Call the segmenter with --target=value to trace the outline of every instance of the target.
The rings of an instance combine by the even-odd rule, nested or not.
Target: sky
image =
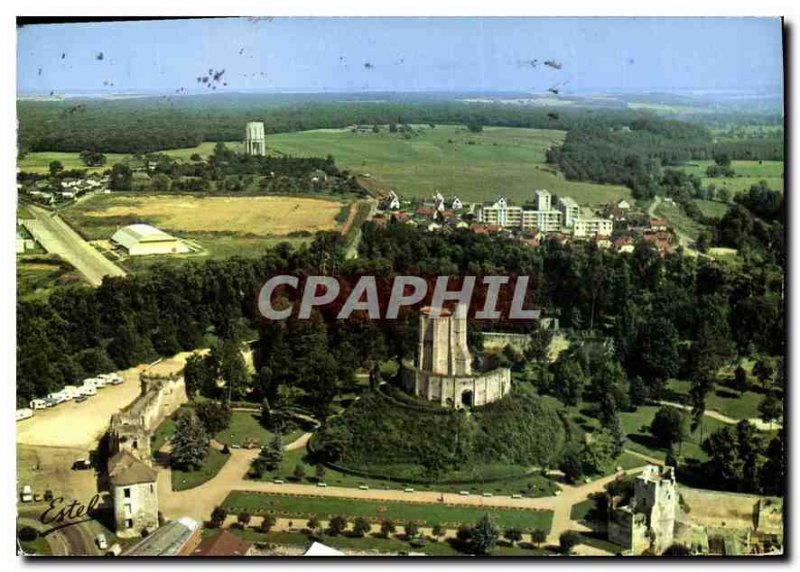
[[[526,18],[243,18],[209,19],[31,25],[18,28],[18,93],[43,93],[151,91],[232,92],[253,90],[275,92],[446,91],[520,91],[544,94],[553,86],[563,94],[587,92],[692,91],[730,91],[782,93],[782,38],[779,18]],[[198,82],[211,71],[225,70],[218,81]],[[543,64],[548,60],[560,63],[561,70]]]

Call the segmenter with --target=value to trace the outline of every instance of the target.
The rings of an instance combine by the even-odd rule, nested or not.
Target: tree
[[[200,403],[195,406],[195,410],[207,433],[212,434],[216,434],[229,426],[231,421],[232,413],[230,406],[226,403],[210,402]]]
[[[476,118],[475,120],[471,120],[467,122],[466,126],[469,131],[473,133],[479,133],[483,131],[483,126]]]
[[[271,515],[267,515],[262,518],[260,525],[260,532],[265,533],[269,533],[276,523],[276,518]]]
[[[200,354],[196,352],[188,356],[184,369],[184,379],[187,396],[191,401],[197,394],[205,391],[213,383],[213,376],[209,369],[207,360]]]
[[[583,474],[598,474],[605,473],[612,465],[614,458],[613,452],[615,448],[612,436],[609,431],[604,428],[591,434],[591,438],[583,447],[580,454],[580,458]]]
[[[49,172],[51,177],[57,177],[64,169],[63,165],[59,160],[49,162]]]
[[[276,470],[280,464],[283,458],[283,446],[281,440],[280,435],[275,435],[268,445],[262,446],[257,458],[253,460],[252,468],[256,477],[259,478],[266,472]]]
[[[559,547],[562,554],[569,555],[575,546],[576,546],[582,543],[582,536],[577,532],[569,530],[562,533],[559,537]]]
[[[122,163],[117,163],[112,166],[109,182],[109,188],[113,190],[122,191],[131,190],[133,175],[131,168],[127,165]]]
[[[328,534],[331,536],[337,536],[343,533],[346,528],[348,524],[346,517],[340,515],[336,515],[331,518],[328,524]]]
[[[241,511],[237,516],[237,521],[242,527],[246,527],[250,523],[252,519],[252,515],[246,511]]]
[[[213,527],[218,527],[222,525],[227,517],[228,513],[227,510],[220,506],[218,506],[213,509],[211,516],[211,523],[215,526]]]
[[[250,376],[247,370],[246,364],[238,343],[232,340],[227,340],[223,343],[219,371],[219,376],[224,381],[229,400],[237,400],[245,395]]]
[[[80,152],[80,157],[83,163],[87,166],[93,167],[98,166],[104,165],[106,161],[106,157],[95,148],[93,147]]]
[[[500,537],[500,529],[492,520],[488,514],[479,519],[472,531],[470,543],[473,550],[479,554],[488,554],[496,545]]]
[[[656,413],[651,423],[650,428],[651,433],[656,439],[661,446],[666,448],[683,442],[686,437],[685,417],[678,408],[668,406],[662,406]]]
[[[672,443],[670,443],[666,456],[665,461],[665,466],[676,468],[678,464],[677,461]]]
[[[307,522],[307,524],[306,524],[309,529],[313,531],[319,528],[321,524],[319,519],[316,517],[311,517]]]
[[[547,533],[544,529],[535,528],[531,533],[531,541],[539,547],[547,540]]]
[[[434,538],[439,538],[444,536],[446,532],[444,527],[439,523],[434,523],[431,529],[431,533]]]
[[[305,468],[303,464],[299,463],[297,464],[296,464],[293,472],[293,476],[296,480],[300,481],[301,480],[305,477]]]
[[[357,517],[354,522],[353,527],[353,534],[357,537],[363,537],[371,531],[371,525],[369,521],[362,517]]]
[[[414,522],[409,522],[404,525],[404,529],[405,535],[407,539],[412,539],[419,534],[419,526]]]
[[[315,467],[315,475],[316,479],[320,482],[323,481],[326,474],[326,469],[324,465],[320,463],[318,463]]]
[[[174,433],[171,439],[172,446],[171,459],[172,465],[183,470],[192,470],[202,466],[208,453],[209,440],[206,432],[202,424],[193,411],[189,409],[181,409],[178,414]]]
[[[511,527],[504,530],[503,537],[507,540],[513,545],[522,540],[523,535],[520,529],[513,527]]]
[[[579,362],[570,358],[556,362],[555,367],[554,378],[555,394],[565,405],[574,406],[579,402],[584,388],[587,382],[587,378]]]
[[[775,372],[774,366],[772,364],[767,358],[762,358],[757,360],[752,369],[753,374],[759,381],[765,389],[772,378]]]
[[[387,538],[396,531],[396,523],[392,520],[386,519],[381,522],[380,529],[380,533],[383,538]]]
[[[765,396],[759,404],[758,409],[761,418],[767,423],[772,423],[772,422],[780,419],[783,415],[783,405],[781,400],[776,397],[775,393],[771,391]]]
[[[740,363],[736,368],[734,372],[733,387],[741,393],[747,390],[748,385],[747,374],[745,370]]]
[[[567,447],[564,453],[559,468],[564,474],[565,478],[568,483],[575,483],[583,477],[583,463],[581,457],[580,451],[575,445]]]

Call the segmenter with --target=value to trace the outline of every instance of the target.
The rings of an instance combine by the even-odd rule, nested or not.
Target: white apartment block
[[[478,214],[478,219],[481,223],[501,226],[505,228],[519,228],[530,231],[551,232],[559,231],[561,224],[561,211],[549,209],[545,210],[529,210],[519,206],[509,206],[506,197],[500,197],[493,205],[480,207]],[[549,205],[551,196],[545,191],[537,191],[537,207]]]
[[[595,236],[611,236],[613,229],[613,221],[609,219],[599,218],[575,218],[573,225],[573,235],[577,238],[581,238]]]
[[[559,198],[557,207],[563,214],[564,226],[572,228],[575,220],[580,217],[580,208],[577,202],[570,197]]]

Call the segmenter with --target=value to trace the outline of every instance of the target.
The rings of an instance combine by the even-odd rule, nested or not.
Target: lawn
[[[176,426],[175,421],[172,417],[168,417],[162,421],[162,422],[153,433],[151,440],[151,450],[154,456],[174,433]]]
[[[230,426],[214,435],[214,439],[221,443],[241,446],[246,440],[251,439],[256,441],[261,445],[266,445],[272,440],[273,434],[260,424],[258,413],[235,411],[232,413]],[[296,430],[282,438],[284,445],[293,441],[304,433],[300,430]]]
[[[364,485],[373,489],[396,490],[410,487],[422,491],[438,491],[450,493],[457,493],[464,491],[479,495],[485,492],[500,495],[522,494],[527,497],[552,496],[558,488],[552,480],[539,474],[524,475],[508,480],[468,484],[448,484],[444,483],[418,484],[406,483],[400,479],[390,480],[367,478],[346,473],[326,467],[325,475],[323,479],[328,485],[355,488]],[[302,466],[307,482],[316,482],[315,471],[316,466],[304,448],[285,452],[282,462],[277,471],[264,475],[263,480],[272,481],[275,477],[291,481],[296,465]],[[494,476],[514,474],[513,470],[522,473],[523,469],[518,467],[499,465],[482,467],[485,474]]]
[[[194,488],[206,482],[216,476],[227,461],[229,456],[212,447],[209,447],[209,452],[204,464],[201,468],[191,471],[185,471],[173,468],[171,472],[172,482],[172,490],[179,491]]]
[[[631,192],[626,187],[569,181],[553,166],[545,163],[545,153],[548,148],[561,143],[566,135],[564,131],[516,128],[487,127],[480,133],[471,133],[462,126],[438,125],[434,128],[414,125],[416,134],[407,139],[401,133],[390,133],[385,125],[379,133],[353,133],[345,129],[330,129],[268,135],[267,140],[268,149],[294,156],[334,156],[338,165],[359,174],[366,184],[384,189],[395,189],[402,198],[420,197],[426,198],[438,191],[447,197],[458,196],[464,201],[475,202],[490,201],[503,194],[516,204],[533,198],[534,189],[544,188],[559,196],[569,195],[582,204],[599,204],[624,198],[631,199]]]
[[[384,519],[392,519],[399,523],[411,521],[432,525],[438,523],[453,529],[462,523],[473,523],[486,513],[490,514],[496,523],[502,528],[514,526],[525,530],[540,529],[550,532],[553,512],[522,509],[509,509],[490,507],[476,508],[435,503],[393,502],[372,500],[259,493],[243,491],[231,491],[222,506],[234,514],[245,511],[257,516],[271,514],[277,517],[309,518],[313,516],[325,520],[334,515],[345,515],[351,518],[362,517],[374,522],[379,522]]]
[[[747,419],[759,417],[758,406],[764,397],[763,393],[748,391],[741,393],[723,386],[718,386],[715,390],[709,393],[706,399],[706,409],[714,410],[734,419]],[[688,403],[691,382],[671,379],[666,387],[672,394],[668,400],[684,403]]]

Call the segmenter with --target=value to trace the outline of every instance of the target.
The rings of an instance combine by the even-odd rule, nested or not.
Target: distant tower
[[[245,151],[248,155],[265,156],[266,153],[265,131],[263,122],[248,122],[246,126],[245,137]]]

